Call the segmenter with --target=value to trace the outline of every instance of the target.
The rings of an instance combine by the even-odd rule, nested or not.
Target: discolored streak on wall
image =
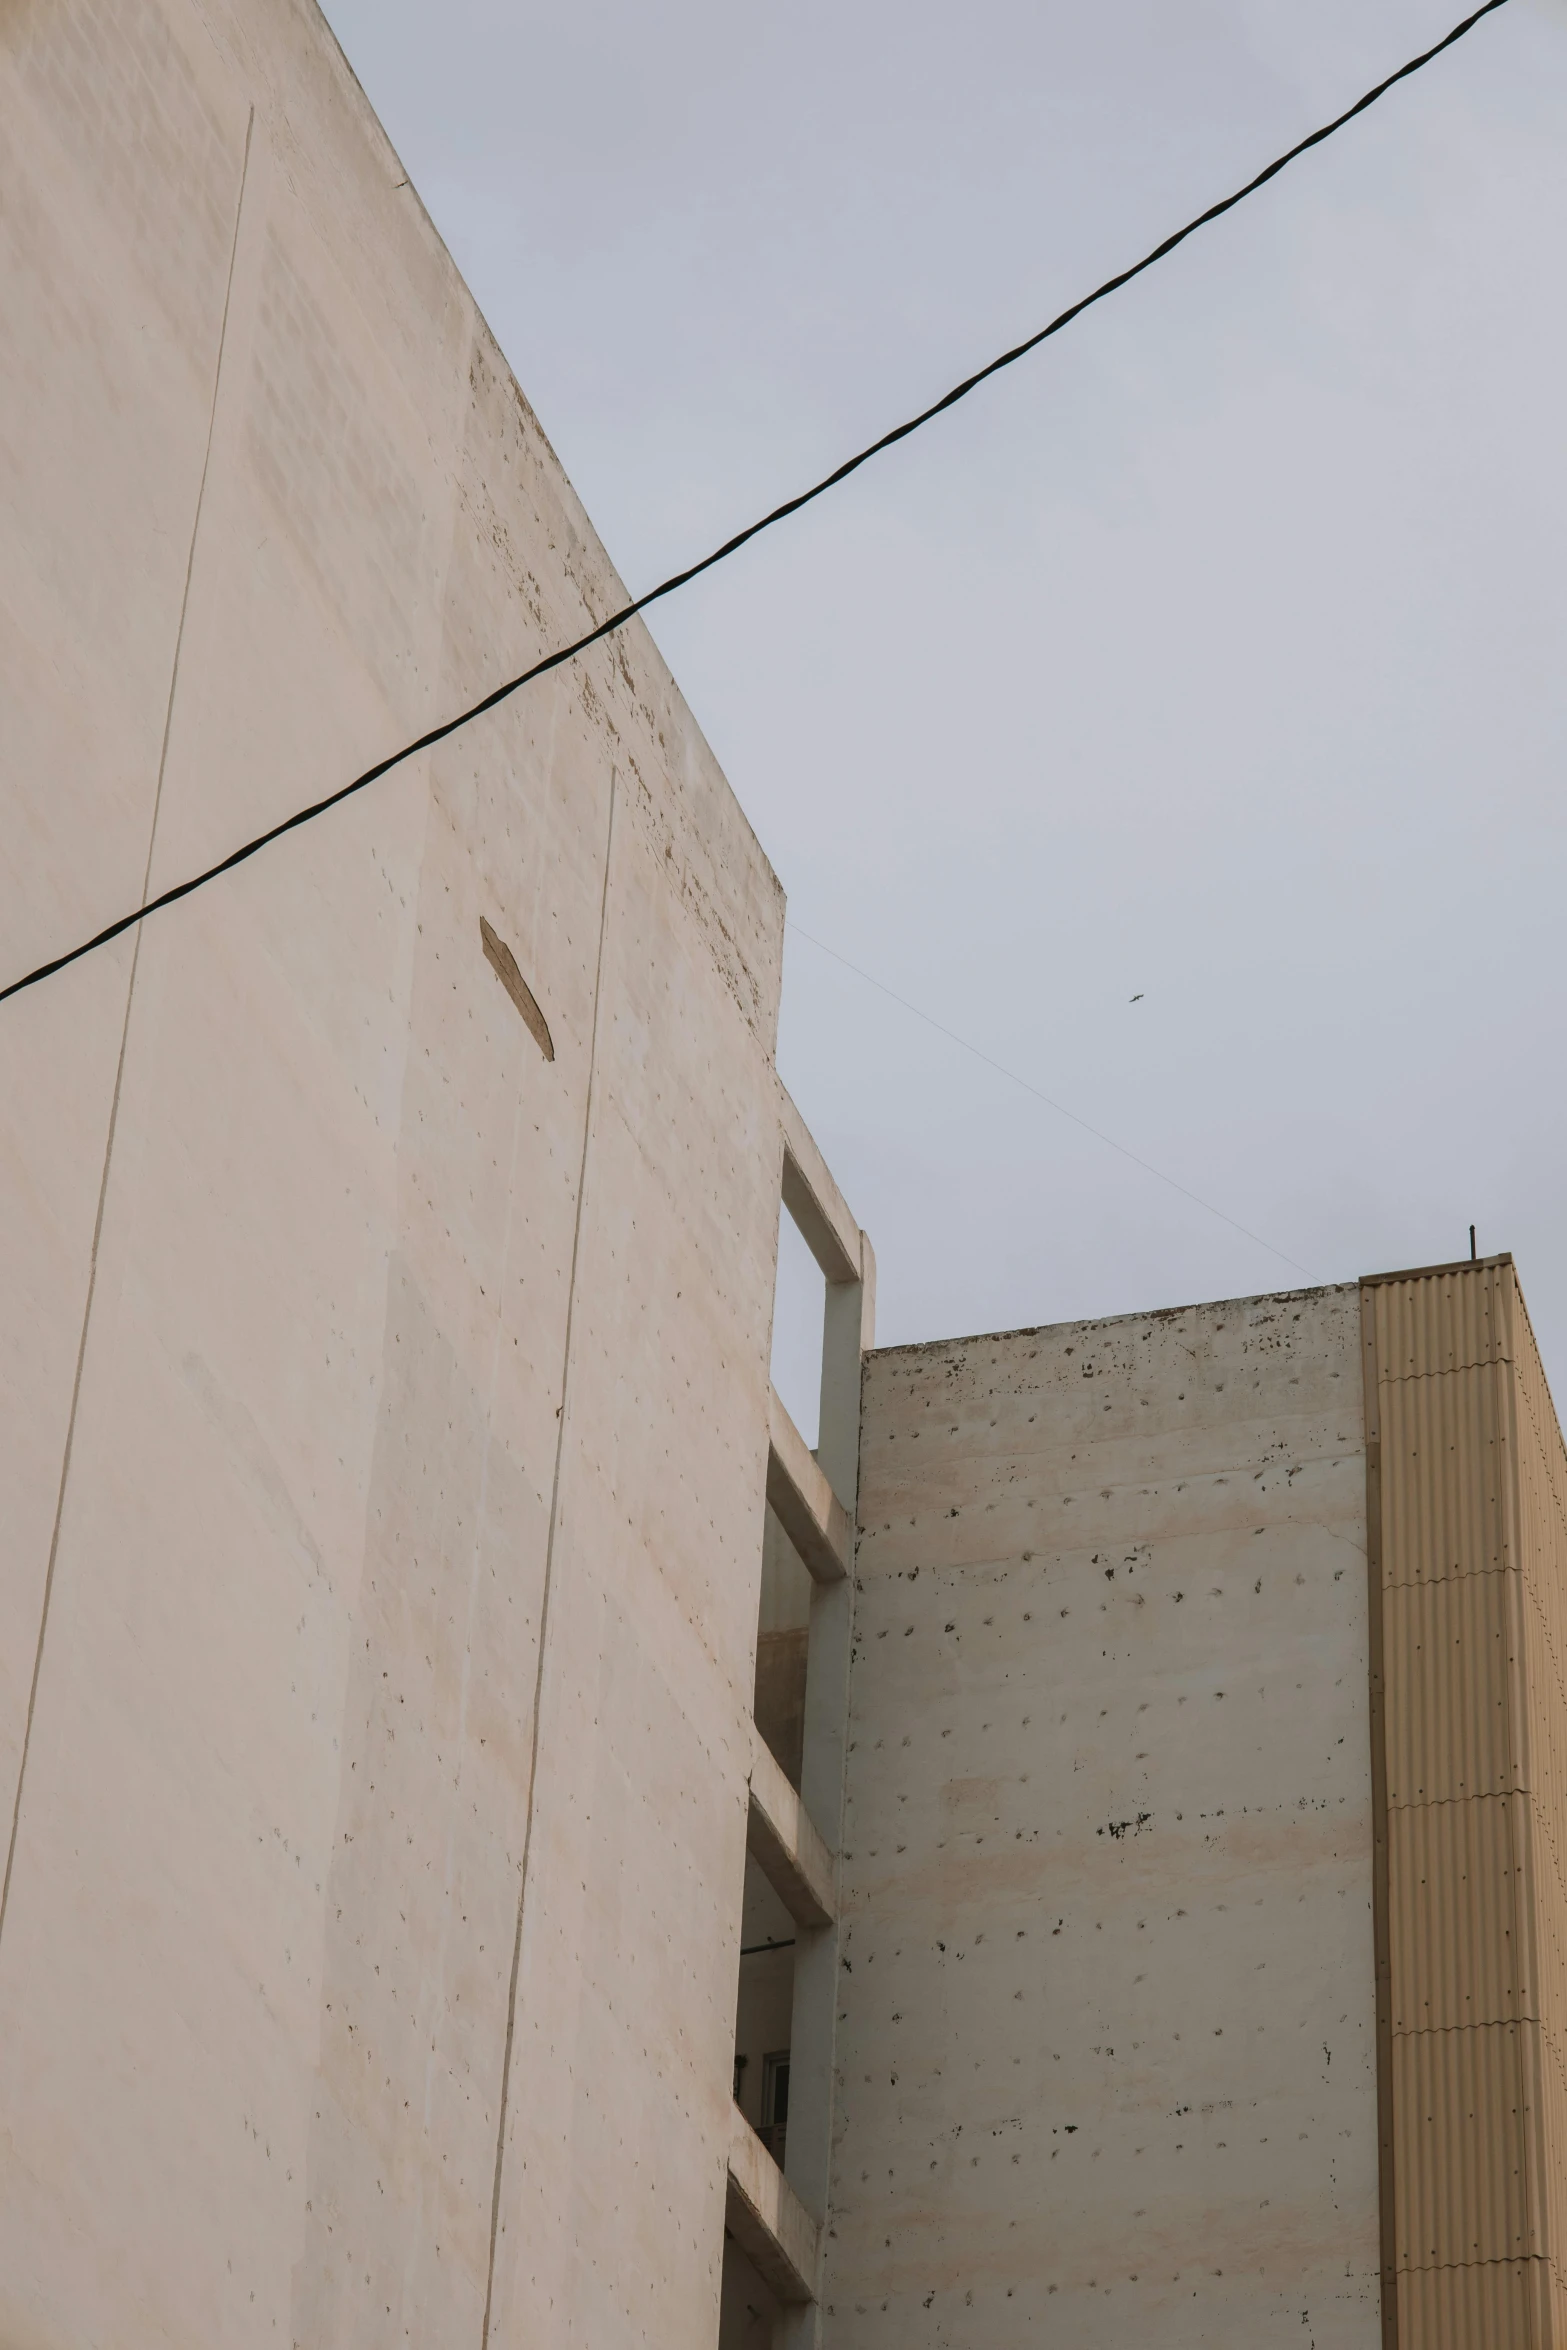
[[[1061,2344],[1062,2350],[1236,2343],[1369,2349],[1380,2340],[1365,1451],[1357,1289],[1347,1287],[878,1353],[867,1359],[845,1849],[836,2136],[824,2302],[829,2346]]]

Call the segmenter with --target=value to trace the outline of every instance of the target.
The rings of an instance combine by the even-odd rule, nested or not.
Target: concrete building
[[[646,632],[634,625],[319,822],[0,1011],[0,1821],[0,2341],[10,2350],[229,2344],[1010,2350],[1013,2344],[1543,2346],[1563,2342],[1567,1460],[1509,1259],[1154,1316],[874,1352],[874,1257],[773,1067],[784,907],[777,882]],[[597,622],[625,592],[311,0],[15,0],[0,12],[1,981],[91,933]],[[820,1434],[809,1448],[771,1391],[768,1364],[780,1212],[803,1232],[825,1277]]]
[[[1561,1603],[1567,1587],[1567,1460],[1509,1259],[1320,1291],[870,1355],[865,1380],[853,1691],[840,1897],[844,1949],[827,2285],[830,2340],[1020,2343],[1556,2344],[1562,2336],[1563,1971]]]

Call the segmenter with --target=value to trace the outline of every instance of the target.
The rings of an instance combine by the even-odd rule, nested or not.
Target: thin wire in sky
[[[1229,1214],[1094,1125],[1016,1072],[828,945],[803,930],[792,917],[787,920],[787,928],[931,1028],[1110,1149],[1115,1151],[1310,1280],[1315,1279],[1309,1269]]]
[[[268,828],[202,872],[143,902],[86,940],[0,988],[0,1003],[33,987],[237,867],[275,841],[315,819],[486,714],[528,684],[567,663],[627,624],[630,620],[735,554],[752,540],[840,485],[871,460],[933,421],[1002,370],[1017,363],[1094,306],[1174,252],[1186,240],[1258,191],[1300,156],[1319,145],[1458,42],[1508,0],[1485,0],[1441,39],[1382,80],[1331,121],[1301,139],[1246,182],[1161,241],[1140,260],[1104,281],[1023,341],[982,366],[920,412],[879,437],[806,490],[789,499],[700,559],[616,611],[577,640],[547,655],[452,718],[412,740],[331,793]]]

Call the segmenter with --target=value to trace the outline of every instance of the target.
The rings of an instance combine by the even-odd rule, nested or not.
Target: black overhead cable
[[[888,431],[809,488],[781,504],[697,562],[671,576],[620,609],[571,644],[549,654],[454,717],[398,749],[343,786],[264,831],[203,872],[160,893],[77,946],[0,989],[0,1003],[37,984],[234,868],[274,841],[324,813],[499,705],[522,687],[566,663],[624,626],[629,620],[731,556],[759,534],[804,508],[879,455],[958,403],[989,378],[1017,362],[1101,300],[1151,268],[1199,230],[1244,201],[1304,153],[1327,139],[1456,43],[1507,0],[1486,0],[1443,38],[1381,81],[1336,118],[1297,142],[1235,192],[1213,204],[1134,263],[1068,307],[1033,335],[989,362],[909,420]]]

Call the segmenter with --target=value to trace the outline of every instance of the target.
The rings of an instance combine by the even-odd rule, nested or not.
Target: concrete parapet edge
[[[853,1527],[849,1517],[775,1390],[770,1399],[767,1500],[816,1583],[837,1582],[846,1576],[853,1556]]]
[[[833,1854],[803,1809],[800,1798],[757,1730],[750,1783],[748,1848],[797,1924],[813,1930],[830,1924],[836,1913]]]
[[[781,2302],[799,2305],[815,2300],[821,2233],[738,2107],[732,2109],[725,2224],[760,2275]]]
[[[861,1232],[819,1148],[789,1094],[779,1084],[783,1140],[782,1199],[829,1283],[857,1283],[861,1279],[862,1247]]]

